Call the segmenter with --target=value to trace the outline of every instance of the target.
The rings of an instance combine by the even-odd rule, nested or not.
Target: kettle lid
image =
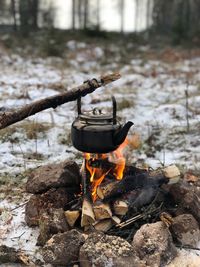
[[[112,105],[113,107],[112,114],[103,114],[100,109],[96,108],[93,109],[92,112],[82,113],[81,110],[81,97],[78,98],[77,102],[78,118],[83,121],[86,121],[87,123],[96,124],[115,124],[117,123],[116,116],[116,101],[114,96],[112,96]]]

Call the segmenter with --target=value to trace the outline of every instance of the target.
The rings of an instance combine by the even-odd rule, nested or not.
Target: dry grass
[[[118,110],[122,110],[126,108],[130,108],[134,106],[134,103],[133,102],[129,100],[124,98],[125,99],[121,99],[123,100],[117,102],[117,108]]]
[[[25,135],[27,139],[36,139],[39,137],[43,137],[43,139],[46,135],[46,133],[51,127],[51,125],[44,123],[40,123],[33,121],[26,121],[14,126],[11,126],[4,129],[0,130],[0,140],[2,143],[4,142],[19,143],[20,141],[19,137],[15,136],[15,133],[22,133],[22,137],[23,139],[23,134]]]
[[[44,123],[40,123],[33,121],[27,121],[20,125],[20,129],[21,127],[25,132],[28,139],[37,139],[38,137],[38,135],[42,135],[42,137],[45,137],[46,132],[52,127],[48,124]]]

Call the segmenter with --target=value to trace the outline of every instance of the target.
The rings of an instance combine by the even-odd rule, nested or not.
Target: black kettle
[[[112,114],[102,114],[100,110],[96,108],[92,110],[92,114],[88,113],[81,113],[81,98],[77,99],[78,116],[72,124],[71,129],[71,137],[73,146],[80,151],[84,152],[93,153],[108,153],[117,149],[120,144],[122,144],[126,137],[130,128],[134,124],[129,120],[123,127],[117,120],[116,114],[117,110],[116,101],[113,95],[112,98],[113,109]]]

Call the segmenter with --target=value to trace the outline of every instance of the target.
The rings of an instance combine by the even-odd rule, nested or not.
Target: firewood
[[[96,220],[100,220],[110,218],[112,217],[112,213],[111,209],[109,205],[104,203],[99,203],[101,204],[96,204],[93,208]]]
[[[80,215],[80,211],[76,210],[72,211],[68,210],[66,211],[65,212],[65,216],[68,223],[71,227],[73,227],[76,221]]]
[[[121,222],[121,219],[119,218],[120,217],[114,216],[111,218],[114,224],[117,225]]]
[[[172,165],[170,166],[169,166],[163,169],[163,172],[164,176],[168,178],[169,180],[168,184],[172,184],[177,183],[180,179],[180,175],[181,175],[180,171],[176,165]]]
[[[101,220],[101,221],[96,223],[94,226],[94,227],[97,231],[106,232],[113,226],[113,221],[110,219],[103,219],[105,220]]]
[[[122,197],[126,194],[133,191],[140,190],[146,188],[157,188],[161,186],[163,184],[165,184],[170,180],[162,175],[164,174],[159,174],[155,176],[151,177],[148,173],[137,173],[139,174],[125,176],[124,178],[116,183],[111,191],[108,195],[104,197],[103,202],[106,203],[116,200]]]
[[[108,196],[114,187],[117,182],[118,184],[118,181],[114,181],[107,183],[108,184],[98,186],[97,190],[97,194],[100,199],[103,199]]]
[[[128,206],[126,202],[124,201],[118,200],[114,202],[113,207],[114,211],[116,215],[124,215],[126,214],[128,210]]]
[[[90,200],[88,198],[84,197],[82,207],[81,225],[81,227],[87,226],[93,224],[95,221],[95,216],[93,210],[92,204]]]
[[[50,108],[54,108],[54,109],[58,106],[68,102],[73,101],[88,94],[93,92],[98,88],[116,80],[120,78],[120,74],[118,73],[114,73],[112,74],[103,76],[98,79],[95,79],[89,80],[81,85],[77,87],[70,90],[64,92],[64,93],[45,98],[26,105],[21,108],[18,109],[13,111],[5,112],[1,115],[0,116],[0,129],[6,128],[8,126],[22,120],[39,112]]]

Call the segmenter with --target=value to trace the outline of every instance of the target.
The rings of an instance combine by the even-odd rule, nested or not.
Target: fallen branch
[[[103,76],[98,79],[95,79],[89,80],[85,82],[81,85],[66,92],[42,99],[26,105],[14,111],[6,112],[1,115],[0,116],[0,129],[6,128],[8,126],[17,122],[22,121],[22,120],[39,112],[50,108],[54,108],[54,109],[58,106],[68,102],[73,101],[88,94],[93,92],[94,91],[98,88],[114,81],[120,78],[121,77],[119,73],[114,73],[112,74]]]

